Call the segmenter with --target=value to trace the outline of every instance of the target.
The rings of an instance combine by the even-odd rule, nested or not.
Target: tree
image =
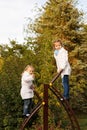
[[[22,100],[20,96],[21,80],[21,74],[23,70],[27,64],[33,64],[33,60],[34,55],[33,51],[29,49],[29,47],[25,45],[17,44],[16,41],[10,41],[10,45],[5,45],[1,46],[0,50],[1,54],[0,61],[1,64],[0,65],[0,98],[1,105],[0,110],[0,128],[3,129],[7,129],[11,130],[12,129],[16,130],[19,129],[20,122],[22,118]]]
[[[82,93],[84,93],[84,88],[86,88],[86,78],[84,74],[85,74],[86,66],[84,62],[83,61],[84,54],[86,51],[84,48],[86,40],[85,38],[86,34],[86,33],[84,30],[84,23],[82,22],[81,21],[83,14],[83,13],[78,11],[74,4],[74,1],[70,0],[48,0],[45,6],[46,7],[43,7],[44,10],[40,16],[34,21],[36,22],[27,26],[31,28],[27,28],[32,30],[32,32],[35,32],[36,38],[35,36],[33,44],[35,44],[35,48],[34,48],[36,56],[36,58],[38,62],[38,68],[40,81],[39,79],[37,80],[43,83],[48,82],[49,82],[52,77],[52,74],[56,71],[55,67],[56,68],[53,61],[53,54],[52,50],[53,50],[52,46],[52,41],[56,39],[62,39],[63,42],[66,49],[68,49],[69,53],[69,57],[70,63],[72,67],[72,74],[70,79],[71,91],[71,99],[72,101],[75,100],[72,104],[73,107],[76,101],[75,109],[76,107],[79,109],[82,107],[79,107],[80,103],[80,100],[78,101],[79,98],[84,104]],[[83,54],[82,51],[83,53],[82,49],[83,47],[84,52]]]
[[[5,45],[0,47],[0,100],[1,104],[0,111],[0,126],[2,129],[15,130],[19,129],[19,125],[21,121],[20,115],[22,114],[22,101],[20,98],[20,82],[21,74],[23,70],[27,64],[31,64],[35,67],[36,81],[37,86],[36,88],[43,98],[43,94],[40,92],[43,92],[43,84],[45,83],[49,83],[52,78],[56,72],[56,65],[53,56],[53,48],[52,41],[56,39],[62,39],[64,45],[69,52],[69,57],[70,63],[72,67],[72,74],[70,78],[71,94],[70,92],[71,98],[71,104],[73,108],[86,112],[87,112],[87,105],[86,101],[87,93],[86,95],[87,90],[86,86],[87,74],[86,72],[87,68],[86,60],[87,54],[86,44],[87,38],[87,25],[81,22],[82,15],[74,5],[72,0],[48,0],[48,1],[44,7],[42,13],[40,13],[39,17],[35,19],[34,23],[29,23],[27,30],[33,33],[35,33],[33,37],[26,37],[27,41],[23,45],[19,44],[18,45],[16,41],[10,41],[10,46]],[[58,118],[57,120],[56,110],[59,115],[60,115],[60,120],[63,116],[64,120],[67,117],[63,114],[64,110],[62,110],[60,105],[52,95],[52,93],[49,93],[49,106],[51,109],[50,113],[51,113],[50,119],[50,123],[54,121],[51,119],[54,115],[55,122],[57,125]],[[62,88],[60,83],[60,79],[54,84],[59,87],[57,88],[61,91]],[[39,115],[39,118],[42,114],[42,110]],[[52,114],[52,110],[54,111],[54,114]],[[58,112],[57,110],[58,107]],[[43,122],[38,122],[41,123]]]

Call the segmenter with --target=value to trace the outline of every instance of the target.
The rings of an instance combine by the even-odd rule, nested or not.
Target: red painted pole
[[[46,83],[44,86],[44,104],[45,102],[43,109],[43,130],[48,130],[48,85]]]

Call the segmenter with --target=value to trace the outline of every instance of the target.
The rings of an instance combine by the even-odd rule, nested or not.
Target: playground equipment
[[[44,84],[44,97],[43,101],[35,90],[36,97],[37,96],[39,100],[39,101],[35,107],[32,111],[29,117],[24,120],[20,128],[20,130],[24,130],[25,127],[29,121],[38,110],[42,107],[43,107],[43,130],[48,130],[48,89],[54,94],[60,103],[61,103],[65,110],[66,111],[71,123],[71,127],[72,127],[70,130],[80,130],[80,127],[78,122],[72,109],[70,106],[68,101],[64,99],[62,95],[56,88],[56,87],[53,86],[53,84],[55,81],[60,75],[62,71],[60,73],[55,76],[49,84]],[[66,129],[68,130],[70,129]]]

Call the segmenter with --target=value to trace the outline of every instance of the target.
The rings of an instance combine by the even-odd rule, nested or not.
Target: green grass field
[[[78,120],[81,130],[87,130],[87,115],[82,115],[78,117]]]

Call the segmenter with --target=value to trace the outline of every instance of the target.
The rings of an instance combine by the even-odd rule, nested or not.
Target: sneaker
[[[60,98],[61,101],[63,101],[63,98]]]
[[[29,117],[30,114],[26,114],[26,117]]]

